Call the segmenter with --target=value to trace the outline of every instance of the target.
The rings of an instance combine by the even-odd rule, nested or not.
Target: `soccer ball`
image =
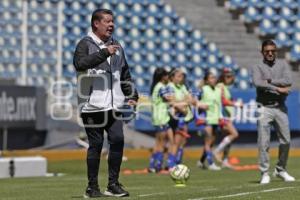
[[[188,179],[190,175],[190,170],[187,166],[182,164],[180,164],[176,165],[170,172],[170,175],[173,180],[175,183],[175,184],[179,186],[180,185],[184,186]]]

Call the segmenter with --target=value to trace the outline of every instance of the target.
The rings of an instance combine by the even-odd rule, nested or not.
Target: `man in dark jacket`
[[[102,196],[98,183],[98,175],[100,162],[100,158],[103,142],[103,136],[104,130],[107,132],[109,144],[110,144],[108,160],[108,165],[109,177],[107,189],[104,193],[105,195],[122,197],[123,196],[129,196],[128,192],[124,190],[118,180],[123,153],[124,141],[122,116],[121,109],[126,98],[128,104],[134,106],[138,99],[138,95],[133,86],[128,65],[126,61],[124,51],[120,44],[113,38],[114,24],[112,11],[105,9],[98,9],[93,12],[91,20],[92,31],[78,43],[73,60],[78,76],[78,99],[82,120],[88,137],[89,145],[87,153],[87,165],[88,185],[85,195],[87,197],[98,197]]]

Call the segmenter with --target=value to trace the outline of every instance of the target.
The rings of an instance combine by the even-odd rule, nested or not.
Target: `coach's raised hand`
[[[119,45],[111,45],[107,46],[107,49],[110,55],[112,55],[116,53],[120,47]]]

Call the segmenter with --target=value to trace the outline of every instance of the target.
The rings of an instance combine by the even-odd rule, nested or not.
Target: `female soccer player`
[[[183,155],[183,148],[187,140],[190,136],[188,133],[188,124],[193,118],[193,114],[191,108],[191,104],[199,107],[206,108],[206,106],[196,101],[188,91],[184,83],[184,73],[179,69],[173,69],[170,73],[170,79],[171,81],[168,85],[168,90],[173,97],[171,113],[170,125],[175,134],[175,145],[177,149],[176,157],[172,160],[170,166],[181,163]]]
[[[208,169],[211,170],[220,170],[221,168],[214,163],[212,150],[211,148],[215,140],[215,133],[219,125],[221,117],[221,110],[222,106],[221,97],[221,89],[218,87],[216,87],[217,81],[216,77],[213,73],[209,71],[205,73],[204,80],[204,84],[202,88],[201,101],[201,102],[206,104],[208,105],[208,109],[206,111],[206,120],[204,130],[205,131],[204,148],[202,158],[197,162],[198,166],[204,166],[204,162],[206,158],[208,162]]]
[[[169,143],[169,151],[168,160],[174,160],[174,155],[176,151],[174,148],[174,140],[173,133],[168,123],[169,123],[170,118],[168,110],[169,106],[167,101],[171,101],[170,97],[167,92],[166,87],[168,83],[168,73],[165,69],[161,68],[157,68],[154,73],[153,77],[153,81],[150,89],[152,100],[152,122],[156,129],[156,139],[155,144],[152,155],[150,159],[150,162],[148,170],[150,172],[158,172],[162,169],[163,159],[163,151],[166,144],[166,139]]]
[[[224,122],[223,120],[222,132],[227,134],[213,152],[216,159],[217,160],[222,163],[222,166],[225,167],[232,168],[228,161],[228,156],[231,143],[238,137],[238,133],[232,122],[232,120],[234,113],[234,107],[240,107],[242,106],[242,102],[233,101],[232,98],[229,88],[234,82],[235,77],[231,69],[227,68],[224,68],[219,78],[218,82],[217,87],[221,89],[221,95],[223,108],[222,111]],[[220,153],[224,152],[223,158],[222,160]]]

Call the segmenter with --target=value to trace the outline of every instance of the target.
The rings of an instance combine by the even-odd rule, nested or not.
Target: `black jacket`
[[[128,99],[138,101],[138,95],[137,91],[134,86],[133,81],[130,74],[129,67],[126,60],[123,48],[119,48],[119,55],[112,55],[110,65],[107,61],[107,59],[110,55],[106,48],[100,49],[90,36],[86,36],[79,42],[77,46],[74,54],[73,63],[75,67],[78,77],[83,74],[87,76],[89,69],[100,69],[112,73],[113,70],[118,69],[120,72],[120,81],[122,91],[127,100]],[[78,92],[84,95],[84,97],[79,95],[79,103],[86,102],[87,98],[88,100],[93,89],[93,78],[88,78],[88,77],[78,82]],[[113,43],[119,45],[118,41],[114,40]]]

